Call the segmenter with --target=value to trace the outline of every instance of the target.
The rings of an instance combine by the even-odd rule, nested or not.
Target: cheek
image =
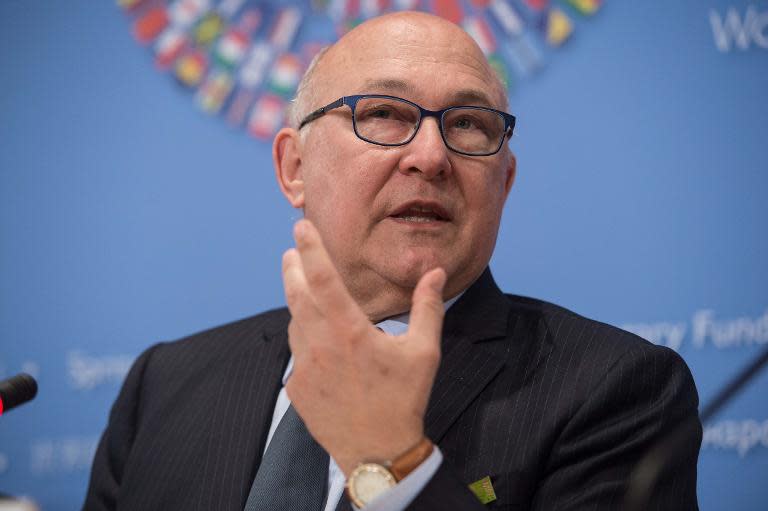
[[[368,227],[368,221],[371,217],[372,208],[377,196],[377,184],[366,170],[365,163],[351,155],[345,159],[334,155],[322,161],[324,166],[307,169],[305,173],[305,216],[317,226],[327,244],[353,242],[356,237],[360,237]]]
[[[307,158],[304,163],[305,168],[304,173],[306,204],[305,213],[311,221],[311,216],[323,216],[322,220],[339,224],[344,223],[352,225],[362,224],[371,216],[379,193],[385,185],[393,165],[391,156],[382,151],[376,151],[357,139],[345,144],[329,144],[326,139],[325,143],[316,144],[311,150],[311,158]]]
[[[474,183],[472,190],[465,189],[465,193],[468,221],[464,226],[464,239],[476,250],[478,254],[488,252],[488,257],[495,244],[501,217],[506,198],[504,182],[497,180]]]
[[[462,193],[465,198],[470,215],[480,222],[487,221],[500,216],[506,199],[505,181],[502,176],[494,175],[490,179],[488,175],[499,170],[496,168],[484,168],[480,169],[471,169],[476,172],[468,173],[472,178],[461,183]]]
[[[327,216],[326,210],[330,210],[333,204],[339,205],[339,199],[345,196],[343,190],[345,186],[338,152],[330,150],[329,144],[314,144],[307,150],[310,156],[303,159],[303,176],[305,189],[306,205],[305,214],[310,220],[319,221],[321,217]]]

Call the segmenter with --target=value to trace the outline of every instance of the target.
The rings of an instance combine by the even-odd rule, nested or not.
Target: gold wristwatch
[[[363,462],[354,469],[347,480],[346,489],[350,500],[357,508],[362,508],[378,496],[394,486],[409,474],[431,455],[435,445],[425,436],[420,442],[390,462]]]

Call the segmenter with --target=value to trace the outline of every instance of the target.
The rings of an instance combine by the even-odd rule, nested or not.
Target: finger
[[[299,255],[300,255],[304,276],[310,292],[320,313],[328,317],[339,317],[346,321],[358,320],[357,315],[362,313],[350,295],[329,256],[323,244],[319,233],[309,220],[303,219],[297,222],[294,229],[294,234]]]
[[[301,259],[296,249],[291,248],[283,254],[282,271],[284,290],[286,302],[293,318],[300,323],[305,323],[312,322],[318,319],[320,315],[315,306],[305,276]]]
[[[433,348],[435,344],[439,347],[445,310],[443,302],[442,292],[446,281],[445,271],[441,268],[436,268],[423,275],[414,290],[408,332],[409,338],[417,339],[429,344]]]
[[[296,321],[292,318],[288,326],[288,342],[291,353],[294,357],[301,357],[305,350],[304,349],[305,344],[303,335]]]
[[[313,335],[307,335],[305,331],[302,327],[295,319],[291,319],[288,326],[288,346],[294,362],[294,369],[304,364],[306,360],[311,358],[313,352],[312,345],[315,338]]]

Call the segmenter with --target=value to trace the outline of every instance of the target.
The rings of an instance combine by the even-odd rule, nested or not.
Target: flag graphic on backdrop
[[[130,17],[132,34],[138,42],[151,48],[156,69],[171,75],[182,88],[192,92],[195,104],[206,114],[223,116],[230,126],[241,128],[258,139],[269,139],[284,124],[286,108],[312,58],[320,49],[365,20],[383,13],[404,10],[421,10],[433,13],[460,25],[473,37],[509,88],[514,90],[526,78],[542,69],[549,52],[565,45],[582,23],[600,10],[602,0],[306,0],[294,3],[241,0],[117,0],[117,5]]]

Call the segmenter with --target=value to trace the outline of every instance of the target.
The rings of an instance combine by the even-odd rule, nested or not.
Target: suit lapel
[[[449,310],[445,319],[443,335],[443,356],[434,384],[425,419],[426,435],[435,442],[439,442],[459,416],[506,364],[513,360],[515,364],[525,357],[530,344],[524,339],[511,338],[510,334],[515,328],[519,314],[513,310],[508,299],[495,284],[488,268]]]
[[[202,487],[211,488],[210,503],[229,503],[228,507],[242,509],[261,460],[272,418],[275,402],[281,386],[281,380],[290,354],[287,341],[286,324],[278,320],[272,329],[257,324],[251,333],[241,337],[242,341],[231,349],[220,371],[221,391],[214,407],[213,419],[210,423],[208,454],[205,466],[206,482]]]
[[[256,407],[259,413],[254,416],[253,432],[254,438],[258,439],[256,452],[252,454],[253,463],[251,480],[255,477],[256,471],[260,464],[272,420],[272,416],[279,391],[282,387],[282,378],[290,356],[290,352],[288,342],[287,327],[272,332],[268,332],[263,335],[262,353],[264,370],[264,376],[262,380],[270,386],[268,391],[260,394]]]

